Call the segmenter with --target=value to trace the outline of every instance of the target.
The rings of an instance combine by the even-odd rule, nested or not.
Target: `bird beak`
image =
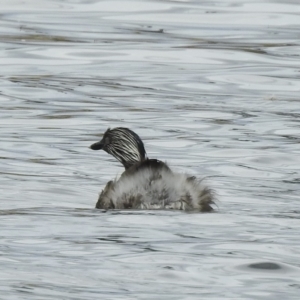
[[[90,146],[90,149],[95,150],[99,150],[103,149],[104,144],[103,141],[103,140],[100,141],[95,143]]]

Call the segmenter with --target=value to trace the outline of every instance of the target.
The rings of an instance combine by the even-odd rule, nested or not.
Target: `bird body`
[[[212,190],[206,186],[203,182],[195,177],[186,174],[173,172],[166,163],[155,159],[148,159],[144,147],[143,143],[137,134],[126,128],[116,128],[114,129],[108,129],[100,142],[94,144],[90,147],[95,150],[102,149],[116,157],[124,165],[125,170],[119,178],[108,182],[106,186],[99,196],[96,208],[107,209],[173,209],[189,211],[199,211],[206,212],[214,210],[211,205],[214,204],[214,196]],[[118,137],[115,141],[119,146],[115,148],[113,139],[116,138],[115,131]],[[123,143],[127,145],[122,147]]]

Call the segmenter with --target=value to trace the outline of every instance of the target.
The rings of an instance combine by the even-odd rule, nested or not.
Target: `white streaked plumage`
[[[145,168],[127,176],[123,173],[121,177],[113,181],[110,181],[100,196],[97,205],[101,208],[110,208],[123,209],[127,208],[138,209],[176,209],[189,211],[194,210],[203,211],[207,211],[209,204],[212,204],[213,193],[202,181],[184,174],[178,173],[174,173],[166,169],[162,169],[158,172],[150,168]]]

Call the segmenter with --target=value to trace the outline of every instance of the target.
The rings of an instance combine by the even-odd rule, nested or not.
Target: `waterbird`
[[[173,172],[166,163],[156,159],[152,159],[148,158],[145,150],[144,144],[139,136],[128,128],[118,127],[112,129],[108,128],[100,141],[95,143],[89,147],[93,150],[103,150],[114,157],[123,164],[125,170],[119,178],[109,181],[101,192],[95,207],[101,209],[171,209],[188,211],[211,212],[215,203],[215,196],[213,190],[206,185],[203,180],[183,173]]]

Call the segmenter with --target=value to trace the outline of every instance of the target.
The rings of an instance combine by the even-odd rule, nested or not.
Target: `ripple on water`
[[[5,299],[99,299],[99,295],[106,299],[274,299],[282,295],[289,299],[299,299],[300,231],[299,176],[299,42],[299,6],[297,2],[259,1],[188,2],[184,1],[127,1],[125,6],[121,1],[33,1],[25,4],[20,0],[1,5],[0,42],[2,51],[0,56],[1,68],[0,152],[1,166],[0,188],[2,197],[0,214],[1,236],[0,254],[1,268],[0,294]],[[123,172],[123,167],[105,152],[90,151],[89,145],[100,139],[107,127],[128,126],[142,136],[149,157],[168,161],[175,170],[207,178],[207,182],[216,190],[218,199],[216,214],[192,214],[168,211],[105,211],[93,209],[98,195],[107,182]]]

